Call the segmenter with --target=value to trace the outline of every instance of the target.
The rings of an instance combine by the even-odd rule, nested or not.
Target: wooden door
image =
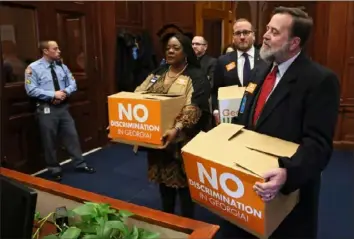
[[[17,170],[30,173],[45,167],[37,122],[34,113],[34,104],[28,98],[24,89],[24,71],[29,63],[33,62],[41,57],[37,47],[40,40],[56,40],[60,46],[64,60],[77,80],[78,90],[70,99],[70,110],[74,118],[83,150],[88,150],[98,146],[98,126],[96,110],[97,106],[96,94],[99,90],[96,75],[94,38],[93,3],[45,2],[27,2],[1,2],[0,7],[0,14],[2,57],[3,63],[2,67],[4,79],[1,85],[3,94],[1,109],[3,122],[1,132],[5,142],[1,161],[4,166]],[[59,152],[59,162],[68,157],[64,154]]]
[[[197,1],[196,4],[196,11],[195,15],[196,21],[196,35],[200,35],[205,37],[209,43],[209,48],[214,55],[218,52],[218,56],[214,56],[215,57],[220,56],[223,48],[227,45],[232,44],[232,26],[234,18],[232,11],[233,11],[233,3],[230,1],[205,1],[201,2]],[[206,28],[212,26],[212,29]]]

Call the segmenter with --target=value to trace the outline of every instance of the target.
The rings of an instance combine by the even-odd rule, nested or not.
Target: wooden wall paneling
[[[2,89],[2,103],[1,107],[2,115],[2,134],[5,139],[1,160],[1,164],[7,167],[25,172],[32,172],[42,168],[44,164],[43,156],[41,146],[39,139],[39,130],[35,118],[34,109],[34,105],[28,98],[24,89],[24,70],[27,66],[24,60],[33,61],[39,57],[38,46],[38,41],[48,36],[49,29],[46,25],[46,19],[48,16],[46,9],[45,3],[41,2],[1,2],[0,7],[1,11],[0,16],[0,24],[7,24],[15,26],[15,32],[16,44],[14,44],[17,57],[22,63],[22,70],[14,74],[6,74],[1,85]],[[2,42],[2,49],[3,53],[13,48],[11,42]],[[5,64],[9,64],[3,59]]]
[[[2,93],[4,86],[5,83],[3,67],[3,61],[2,57],[0,57],[0,166],[4,157],[3,153],[4,145],[3,141],[4,135],[4,122],[3,118],[4,110],[4,104]],[[0,43],[0,56],[3,56],[2,55],[2,47]]]
[[[195,1],[182,2],[184,1],[144,1],[144,16],[143,18],[145,23],[143,27],[145,29],[149,32],[153,42],[153,46],[159,62],[164,56],[164,54],[160,40],[157,34],[162,27],[169,24],[174,24],[180,28],[181,28],[183,32],[187,32],[195,34]]]
[[[350,98],[354,99],[353,89],[348,88],[353,86],[353,81],[350,76],[350,70],[352,67],[350,56],[353,55],[352,47],[353,43],[351,36],[353,33],[353,11],[350,7],[353,2],[319,2],[317,5],[317,12],[322,14],[316,20],[325,26],[316,25],[316,42],[318,42],[318,46],[316,46],[316,60],[333,70],[337,75],[339,79],[341,88],[341,103],[334,140],[335,147],[341,149],[354,149],[354,131],[353,102]],[[321,52],[321,49],[326,49]]]
[[[208,19],[209,21],[213,20],[216,22],[221,22],[221,26],[222,30],[221,33],[220,40],[222,44],[221,46],[213,46],[220,48],[219,52],[221,52],[224,47],[232,42],[232,30],[233,20],[235,19],[234,12],[235,7],[233,2],[229,1],[218,2],[208,1],[201,2],[197,0],[195,7],[195,11],[196,33],[198,35],[204,35],[204,19]],[[217,42],[219,41],[214,41]]]
[[[344,69],[343,76],[344,80],[342,89],[343,103],[350,106],[354,107],[354,3],[351,1],[347,2],[347,21],[344,29],[346,33],[346,41],[345,48]]]
[[[97,58],[101,82],[99,85],[100,89],[99,94],[100,104],[97,109],[99,125],[99,139],[100,145],[105,145],[108,141],[106,130],[105,130],[108,125],[108,101],[107,96],[116,92],[115,75],[116,53],[116,10],[114,1],[100,1],[95,3],[95,9],[97,16],[95,24],[97,27],[97,41],[96,45],[98,50],[97,53]]]
[[[95,57],[96,55],[94,41],[94,31],[95,21],[92,9],[95,6],[93,2],[57,2],[53,5],[52,16],[55,20],[55,24],[53,28],[59,45],[62,50],[62,55],[64,63],[68,66],[76,80],[78,90],[70,99],[70,110],[75,122],[79,136],[82,150],[85,152],[99,146],[98,139],[98,130],[99,126],[97,112],[96,114],[97,105],[100,103],[96,97],[98,89],[96,86],[100,81],[96,78],[97,74],[97,66]],[[61,152],[63,156],[66,155],[66,150]]]
[[[116,3],[115,1],[116,17],[116,25],[119,26],[126,26],[129,28],[141,28],[143,25],[143,20],[144,16],[143,9],[143,4],[145,4],[141,1],[117,1]]]
[[[174,24],[181,28],[185,32],[190,32],[194,33],[195,27],[195,2],[179,1],[165,1],[167,2],[163,2],[163,16],[164,24]]]
[[[162,47],[160,41],[159,37],[157,36],[157,32],[166,24],[164,20],[164,4],[166,3],[159,1],[144,1],[144,23],[145,23],[144,27],[150,34],[153,44],[154,51],[155,51],[158,59],[156,60],[160,61],[162,59],[163,55]]]

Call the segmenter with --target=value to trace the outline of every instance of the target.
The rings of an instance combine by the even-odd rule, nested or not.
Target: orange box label
[[[109,110],[110,132],[109,138],[119,138],[127,140],[137,141],[160,145],[162,144],[161,139],[162,134],[161,123],[161,119],[160,102],[151,100],[137,99],[113,98],[108,98]]]
[[[188,153],[183,153],[185,168],[189,183],[190,192],[193,199],[208,208],[213,209],[226,218],[248,228],[257,233],[261,234],[265,234],[265,204],[255,192],[252,187],[256,181],[262,181],[262,179],[256,177],[240,171],[209,161]]]

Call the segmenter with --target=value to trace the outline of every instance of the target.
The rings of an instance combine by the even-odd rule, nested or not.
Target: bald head
[[[60,52],[59,47],[56,41],[53,41],[49,40],[47,41],[41,41],[39,44],[39,48],[44,57],[51,61],[54,60],[59,60],[60,58]]]
[[[198,57],[200,57],[204,55],[207,49],[207,42],[203,36],[195,36],[192,41],[192,46],[195,53]]]

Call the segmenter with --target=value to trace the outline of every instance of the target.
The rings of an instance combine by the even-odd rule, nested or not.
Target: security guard
[[[68,98],[77,88],[75,80],[67,66],[63,64],[60,59],[60,51],[58,45],[55,41],[44,41],[40,43],[40,47],[43,57],[29,65],[25,72],[25,88],[28,95],[36,100],[36,111],[39,124],[42,141],[44,147],[45,157],[48,169],[51,173],[55,180],[60,181],[62,177],[62,171],[60,166],[57,161],[56,152],[57,145],[55,144],[58,133],[62,136],[64,145],[72,158],[75,165],[75,169],[80,172],[91,173],[95,172],[94,168],[88,166],[83,158],[80,145],[79,140],[74,121],[68,110]]]

